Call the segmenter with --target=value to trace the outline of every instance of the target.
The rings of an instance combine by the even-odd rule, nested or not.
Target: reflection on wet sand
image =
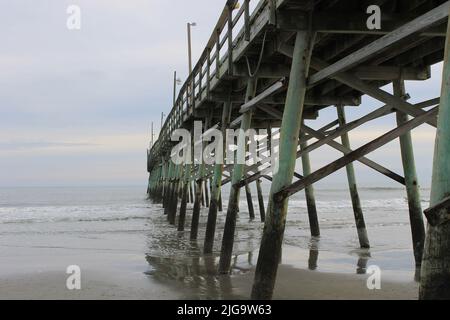
[[[318,266],[319,248],[319,244],[320,238],[316,237],[311,238],[311,239],[309,247],[310,247],[308,263],[308,269],[312,271],[313,271],[317,270]]]
[[[309,254],[308,265],[308,269],[312,271],[313,271],[317,270],[318,266],[318,262],[319,252],[320,251],[311,249]]]
[[[188,299],[239,299],[246,298],[240,296],[234,292],[232,282],[231,276],[218,274],[218,257],[214,256],[202,256],[201,250],[195,242],[192,242],[185,256],[167,257],[158,257],[147,254],[146,259],[151,266],[153,270],[150,275],[155,279],[167,283],[171,282],[175,286],[179,286],[190,290],[186,294]],[[251,252],[244,256],[248,263],[249,267],[239,265],[240,257],[236,255],[233,260],[232,274],[240,274],[250,272],[250,266],[254,264],[253,257],[253,253]]]
[[[359,259],[358,257],[357,268],[356,273],[359,275],[363,275],[367,274],[367,269],[368,263],[371,258],[371,254],[369,250],[362,250],[357,252]]]
[[[220,241],[215,244],[214,255],[203,255],[202,240],[194,241],[189,241],[189,232],[170,233],[174,231],[165,225],[166,221],[162,218],[161,225],[157,219],[157,229],[147,236],[148,249],[146,259],[152,269],[148,274],[152,279],[172,287],[183,295],[187,299],[247,299],[253,277],[251,273],[256,263],[258,251],[260,227],[255,225],[242,227],[237,230],[235,248],[236,255],[232,258],[232,270],[231,275],[219,275],[217,271],[219,259]],[[287,243],[280,258],[280,263],[286,267],[291,267],[304,276],[301,280],[308,281],[309,274],[301,272],[308,270],[320,277],[320,272],[324,275],[341,274],[344,268],[346,274],[353,273],[356,267],[356,275],[366,275],[370,259],[374,259],[376,265],[379,261],[379,256],[372,257],[370,250],[353,249],[341,254],[330,250],[330,243],[326,237],[320,238],[300,237],[294,246]],[[302,245],[307,246],[306,250],[297,247]]]

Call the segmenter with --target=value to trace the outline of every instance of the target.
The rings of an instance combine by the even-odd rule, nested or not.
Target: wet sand
[[[21,259],[26,250],[18,249],[20,255],[12,259],[4,259],[3,271],[0,275],[0,299],[53,300],[53,299],[74,300],[172,300],[185,299],[194,300],[249,299],[254,275],[255,253],[234,257],[233,276],[220,276],[216,274],[218,258],[197,256],[169,258],[153,257],[137,253],[109,252],[100,251],[92,252],[65,250],[34,249],[34,255],[29,255],[36,264],[19,269],[14,267],[25,261]],[[299,261],[299,265],[280,265],[274,299],[291,300],[412,300],[418,298],[418,284],[413,281],[413,277],[400,277],[388,272],[386,278],[382,278],[381,290],[369,290],[366,285],[369,275],[351,273],[342,268],[340,274],[307,269],[299,257],[299,251],[292,248],[286,248],[284,261]],[[65,272],[67,261],[79,261],[82,268],[81,290],[70,291],[66,287],[66,281],[68,276]],[[326,253],[321,254],[323,265],[327,266],[327,259],[331,259],[335,256],[327,257]],[[315,268],[315,261],[311,262],[309,255],[309,266]]]
[[[149,300],[173,300],[180,299],[180,294],[161,285],[143,285],[144,279],[139,280],[129,276],[125,279],[118,279],[112,274],[103,274],[87,272],[88,276],[84,276],[82,280],[82,289],[70,291],[65,286],[67,275],[59,272],[47,272],[45,273],[13,276],[0,279],[0,299],[3,300]]]
[[[15,276],[0,279],[0,299],[51,300],[56,299],[71,300],[172,300],[193,298],[189,293],[180,291],[179,284],[175,284],[167,286],[154,284],[150,285],[146,284],[144,278],[127,275],[119,278],[112,274],[101,274],[94,272],[87,272],[82,281],[82,290],[69,291],[65,286],[66,275],[58,272],[48,272],[44,273]],[[418,299],[418,286],[415,282],[405,283],[383,282],[381,290],[368,290],[366,286],[366,277],[322,273],[296,269],[288,266],[281,266],[273,299],[290,300],[413,300]],[[254,273],[250,271],[248,274],[231,277],[229,284],[234,292],[232,299],[245,299],[250,296]]]
[[[286,266],[280,266],[274,295],[274,299],[281,300],[418,300],[418,284],[413,281],[405,283],[403,282],[383,282],[380,290],[369,290],[366,285],[367,281],[367,275],[348,275],[316,272],[307,270],[302,270]],[[234,282],[241,288],[243,294],[250,294],[253,281],[253,273],[237,278]]]

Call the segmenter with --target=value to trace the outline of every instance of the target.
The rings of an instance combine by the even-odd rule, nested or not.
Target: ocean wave
[[[384,199],[366,200],[362,200],[361,203],[362,207],[367,209],[374,208],[380,209],[387,208],[396,210],[397,209],[405,209],[408,203],[406,198],[395,198],[393,199]],[[333,201],[316,201],[316,206],[321,209],[343,209],[352,208],[352,204],[351,200],[337,200]],[[306,200],[291,200],[289,203],[291,208],[307,208]]]
[[[143,219],[148,219],[150,213],[155,211],[154,209],[150,211],[150,207],[143,205],[139,206],[135,205],[115,205],[113,206],[84,206],[76,207],[72,206],[64,207],[55,206],[39,207],[20,207],[0,208],[0,224],[23,224],[36,223],[59,222],[108,222],[123,221]]]

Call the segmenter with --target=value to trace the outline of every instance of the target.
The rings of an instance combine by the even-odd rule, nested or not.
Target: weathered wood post
[[[192,177],[189,181],[189,200],[190,198],[189,202],[191,203],[194,203],[193,186],[192,188]]]
[[[162,186],[163,184],[162,197],[163,195],[162,207],[164,208],[166,207],[168,186],[168,167],[165,161],[164,162],[164,158],[162,158],[163,168],[163,179]]]
[[[223,139],[222,144],[222,159],[221,163],[216,163],[214,167],[214,174],[211,186],[212,188],[211,194],[211,198],[205,235],[204,248],[204,254],[211,254],[213,251],[214,242],[216,227],[217,219],[217,215],[218,209],[222,207],[221,200],[221,191],[223,172],[224,165],[225,159],[226,131],[228,127],[229,122],[230,111],[232,107],[231,99],[225,103],[222,113],[221,130]]]
[[[359,196],[353,163],[346,166],[347,177],[350,193],[354,215],[360,246],[362,248],[370,248],[370,244],[368,236],[364,217]],[[345,110],[343,106],[337,106],[337,110],[339,125],[342,127],[346,125],[346,119]],[[347,133],[346,133],[341,136],[342,145],[348,149],[351,149],[350,139]]]
[[[218,204],[218,208],[219,212],[223,212],[223,208],[222,193],[220,189]]]
[[[258,199],[260,214],[261,222],[265,222],[265,208],[264,199],[262,191],[262,183],[261,179],[257,179],[259,180],[256,180],[256,185],[257,189]]]
[[[151,191],[150,190],[151,186],[150,188],[151,180],[151,174],[150,172],[149,177],[147,189],[147,192],[146,192],[148,196],[147,198],[150,199],[151,197],[151,193],[150,195]]]
[[[251,191],[249,184],[246,184],[245,187],[246,198],[249,212],[249,219],[253,221],[255,218],[254,208],[253,203]]]
[[[239,160],[234,165],[231,184],[228,206],[226,220],[224,230],[219,266],[219,273],[224,274],[229,273],[231,263],[237,215],[240,189],[236,185],[242,178],[244,174],[244,164],[241,162],[245,160],[247,142],[246,133],[250,129],[252,118],[252,110],[251,110],[243,114],[238,140],[238,146],[236,159]],[[248,80],[245,101],[248,102],[254,97],[256,89],[256,78],[249,78]]]
[[[447,216],[446,221],[434,225],[428,224],[427,234],[422,265],[421,280],[420,299],[424,300],[439,299],[450,299],[450,224],[448,220],[449,208],[447,204],[442,210],[432,210],[435,215]],[[437,205],[444,199],[450,196],[450,95],[450,20],[449,20],[447,32],[444,63],[438,126],[433,166],[433,173],[431,197],[431,208]]]
[[[165,197],[164,209],[164,215],[168,215],[168,214],[170,207],[170,203],[173,190],[172,189],[172,182],[174,166],[172,162],[170,160],[169,162],[168,169],[168,173],[166,181],[167,185]]]
[[[420,268],[422,263],[424,243],[425,241],[425,227],[423,219],[423,213],[421,203],[420,189],[417,176],[415,162],[411,132],[408,132],[400,137],[400,143],[402,160],[404,171],[406,186],[408,201],[410,221],[416,267]],[[405,84],[401,78],[393,82],[394,94],[395,95],[402,98],[406,95]],[[399,126],[402,125],[410,120],[408,115],[401,112],[397,112],[397,122]]]
[[[175,170],[173,182],[173,191],[170,203],[169,204],[168,220],[171,225],[175,225],[176,218],[176,214],[178,203],[179,198],[178,195],[179,189],[180,177],[182,174],[182,166],[180,165],[175,165]]]
[[[162,171],[162,167],[160,164],[158,167],[158,178],[156,184],[156,191],[155,191],[157,195],[158,200],[157,203],[160,203],[161,199],[161,187]]]
[[[178,226],[178,231],[182,232],[185,228],[186,213],[188,197],[189,188],[191,176],[192,165],[190,164],[192,156],[187,153],[185,159],[185,169],[182,188],[182,193],[180,209],[179,215]],[[191,148],[191,146],[188,147]]]
[[[202,201],[204,201],[203,194],[202,189],[203,191],[203,186],[205,170],[205,165],[203,159],[199,159],[198,172],[196,183],[194,205],[192,217],[190,237],[190,240],[197,240],[198,236],[198,231],[200,216],[200,206]],[[210,121],[207,120],[205,123],[205,131],[210,127]],[[196,143],[200,143],[197,141],[193,141],[193,147]],[[202,153],[199,157],[203,157]]]
[[[316,206],[316,203],[313,184],[305,188],[305,194],[310,227],[311,237],[320,237],[320,228],[319,223]],[[301,158],[303,170],[303,174],[305,177],[311,174],[311,167],[309,153],[304,153]],[[307,144],[304,133],[300,135],[301,142],[300,144],[301,150],[305,150],[307,148]]]
[[[280,257],[281,252],[286,220],[288,204],[288,198],[280,201],[274,199],[274,194],[282,189],[292,183],[295,169],[297,148],[298,144],[300,128],[302,121],[303,110],[306,90],[306,81],[311,53],[311,37],[309,31],[298,31],[296,35],[294,50],[289,82],[281,128],[280,143],[280,150],[278,166],[274,176],[271,188],[265,226],[262,239],[261,244],[252,293],[252,299],[271,299],[273,294]]]
[[[205,204],[208,209],[209,207],[209,187],[208,180],[210,179],[205,179],[204,182],[204,188],[205,200]]]
[[[204,185],[204,181],[202,180],[200,185],[201,193],[201,206],[204,207],[205,207],[205,200]]]

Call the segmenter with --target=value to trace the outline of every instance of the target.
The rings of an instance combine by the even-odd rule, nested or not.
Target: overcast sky
[[[30,0],[0,0],[0,186],[144,185],[147,179],[145,155],[149,140],[151,122],[155,121],[155,130],[159,129],[160,115],[163,111],[167,114],[171,106],[173,70],[177,70],[181,79],[185,79],[187,72],[186,21],[196,21],[198,26],[193,29],[193,47],[194,59],[199,56],[224,5],[224,0]],[[414,133],[418,171],[423,186],[429,185],[435,131],[425,125]],[[414,102],[439,96],[442,67],[436,64],[433,68],[433,79],[426,82],[409,82],[407,86]],[[396,124],[392,116],[363,127],[351,135],[353,146],[359,146],[390,129]],[[402,174],[398,141],[369,156]],[[383,177],[357,164],[357,175],[362,186],[394,186]],[[82,12],[82,28],[78,31],[69,31],[66,26],[67,8],[71,4],[80,5]],[[312,154],[313,170],[340,156],[337,152],[324,148]],[[366,97],[361,108],[348,108],[348,120],[359,117],[380,104]],[[341,172],[326,180],[325,185],[343,184],[345,171]],[[322,111],[318,126],[335,116],[335,110]]]

